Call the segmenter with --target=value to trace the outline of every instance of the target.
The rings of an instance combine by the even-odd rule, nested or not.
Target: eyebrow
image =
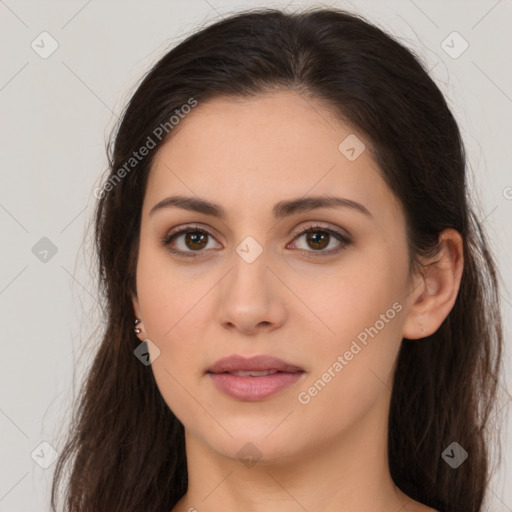
[[[274,218],[279,219],[299,213],[306,212],[322,208],[335,208],[344,207],[353,209],[369,217],[373,217],[369,210],[361,204],[355,201],[348,199],[339,197],[322,195],[281,201],[275,204],[273,208],[273,212]],[[162,200],[152,207],[149,214],[151,217],[156,211],[174,207],[192,211],[226,220],[227,215],[225,210],[222,206],[201,198],[182,196],[171,196]]]

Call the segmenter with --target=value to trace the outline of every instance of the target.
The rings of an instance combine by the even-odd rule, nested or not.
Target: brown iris
[[[198,250],[202,249],[206,246],[207,242],[207,234],[199,231],[190,231],[186,233],[185,241],[186,245],[191,249]],[[195,245],[190,247],[189,242],[192,244],[199,244],[200,246]]]
[[[328,244],[330,234],[325,231],[316,230],[314,231],[309,231],[306,236],[307,242],[312,248],[317,249],[321,249],[325,248]]]

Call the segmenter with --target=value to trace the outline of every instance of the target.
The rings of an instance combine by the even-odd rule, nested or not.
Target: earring
[[[142,331],[142,329],[138,328],[134,328],[134,332],[137,334],[141,333]],[[137,325],[142,321],[140,319],[136,318],[134,322],[136,326]]]

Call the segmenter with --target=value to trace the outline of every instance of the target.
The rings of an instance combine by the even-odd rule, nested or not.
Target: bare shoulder
[[[439,512],[438,510],[430,507],[418,501],[402,492],[399,488],[398,490],[401,495],[403,505],[402,512]]]
[[[408,512],[440,512],[436,509],[434,509],[428,506],[416,501],[414,501],[407,505],[407,506],[405,510]]]

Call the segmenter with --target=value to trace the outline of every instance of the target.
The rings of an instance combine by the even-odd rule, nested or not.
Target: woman
[[[357,16],[336,10],[316,9],[292,15],[269,9],[238,14],[201,30],[167,53],[148,73],[129,102],[115,136],[108,179],[97,192],[96,238],[102,287],[107,307],[107,328],[83,390],[74,428],[58,462],[51,499],[54,511],[65,464],[72,465],[64,504],[69,511],[215,511],[219,510],[426,511],[482,511],[490,467],[485,429],[495,397],[502,338],[495,267],[483,232],[470,207],[466,184],[464,151],[458,127],[442,95],[416,58],[393,38]]]

